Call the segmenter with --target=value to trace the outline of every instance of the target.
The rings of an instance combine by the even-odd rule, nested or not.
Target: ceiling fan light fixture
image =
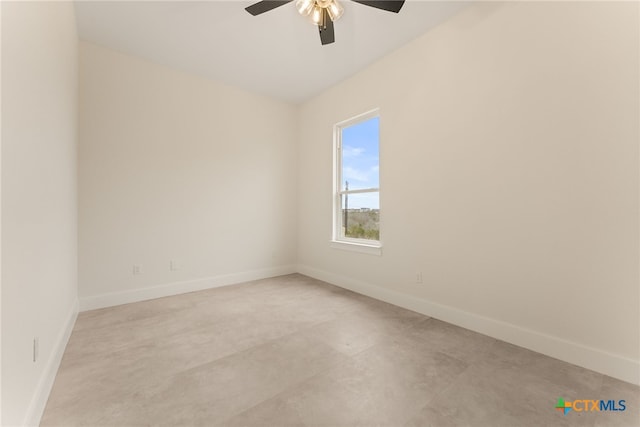
[[[317,5],[313,8],[313,11],[311,15],[312,22],[316,25],[321,25],[322,21],[323,11],[323,9]]]
[[[297,0],[296,5],[296,7],[298,11],[301,15],[306,16],[310,15],[314,8],[315,2],[315,0]]]
[[[332,0],[327,9],[329,15],[331,20],[335,22],[337,20],[343,15],[344,11],[344,9],[342,5],[336,0]]]

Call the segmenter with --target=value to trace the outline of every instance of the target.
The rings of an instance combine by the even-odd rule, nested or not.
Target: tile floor
[[[300,275],[292,275],[81,313],[75,326],[42,419],[42,426],[131,426],[138,425],[169,426],[289,426],[640,426],[640,388],[515,346]],[[626,412],[572,413],[565,415],[553,409],[559,396],[565,399],[626,399]]]

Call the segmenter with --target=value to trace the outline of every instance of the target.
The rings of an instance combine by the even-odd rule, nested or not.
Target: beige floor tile
[[[565,395],[567,399],[573,398],[573,394],[568,396],[564,388],[516,368],[501,368],[482,364],[478,366],[472,366],[407,424],[409,426],[427,425],[496,427],[531,426],[593,426],[594,419],[585,414],[571,414],[565,416],[554,408],[558,398]]]
[[[219,423],[277,394],[334,365],[347,360],[347,357],[335,351],[328,346],[308,339],[302,333],[285,337],[192,369],[169,378],[157,389],[145,394],[144,400],[148,401],[153,409],[150,421],[155,425],[182,425],[186,424],[211,425]]]
[[[421,343],[425,348],[442,352],[467,363],[472,363],[479,358],[485,357],[496,342],[493,338],[434,319],[424,319],[417,323],[403,334],[398,336],[397,340],[410,340]]]
[[[483,362],[505,369],[522,372],[534,377],[545,380],[553,384],[558,385],[563,393],[576,393],[580,395],[592,395],[597,394],[602,384],[603,375],[532,351],[510,344],[496,340]]]
[[[42,426],[193,426],[439,426],[639,426],[640,388],[428,317],[297,274],[284,276],[88,312],[80,314],[66,350],[42,419]],[[578,398],[626,400],[626,411],[614,413],[570,413],[565,416],[553,409],[559,396],[569,400]]]
[[[280,416],[293,424],[302,424],[306,426],[388,426],[401,425],[465,369],[466,364],[441,353],[414,353],[409,349],[400,348],[389,342],[369,349],[360,353],[347,362],[319,374],[292,389],[248,410],[228,422],[232,425],[268,425],[273,421],[275,426]]]

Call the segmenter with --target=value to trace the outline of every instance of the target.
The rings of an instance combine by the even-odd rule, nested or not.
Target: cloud
[[[369,180],[369,174],[366,172],[352,168],[348,166],[343,168],[343,177],[347,180],[351,180],[356,181],[365,182]]]
[[[344,147],[343,145],[342,153],[343,157],[349,158],[358,157],[365,151],[364,148],[360,147],[353,147],[345,145]]]

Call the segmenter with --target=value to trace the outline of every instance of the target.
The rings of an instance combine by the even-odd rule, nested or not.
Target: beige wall
[[[638,3],[576,2],[521,2],[505,4],[483,2],[469,7],[449,21],[302,106],[299,125],[299,261],[302,271],[343,283],[375,285],[368,291],[437,311],[448,320],[560,357],[637,382],[640,354],[638,160],[639,122],[639,44]],[[331,249],[332,124],[376,107],[381,111],[381,194],[383,257]],[[418,272],[423,272],[424,284],[414,284]]]
[[[2,425],[18,425],[37,421],[43,409],[66,339],[66,334],[77,310],[77,242],[76,139],[77,117],[77,39],[73,5],[69,2],[2,2],[2,328]],[[39,353],[37,361],[33,362],[33,340],[37,336],[39,340]]]
[[[80,55],[79,244],[79,294],[86,307],[124,301],[117,294],[133,300],[159,296],[170,287],[172,293],[213,285],[221,277],[243,278],[287,272],[295,264],[297,199],[296,184],[295,110],[292,106],[187,74],[89,43],[80,42]],[[170,271],[170,260],[177,260],[181,266],[180,270]],[[133,264],[142,265],[141,275],[132,274]]]

